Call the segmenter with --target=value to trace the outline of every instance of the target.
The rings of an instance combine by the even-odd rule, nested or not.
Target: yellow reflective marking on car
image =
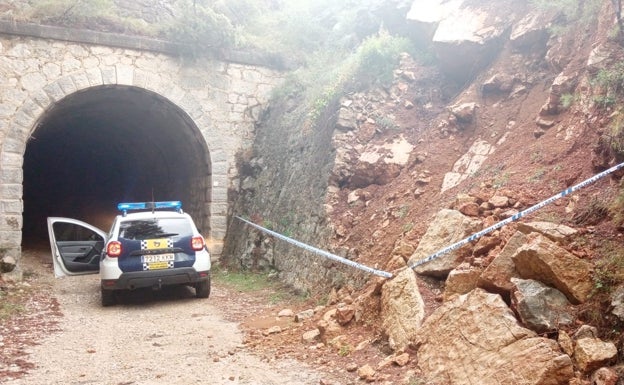
[[[148,264],[149,270],[154,270],[167,269],[171,267],[172,267],[172,265],[165,261],[161,262],[153,262]]]
[[[165,238],[163,239],[150,239],[141,241],[141,248],[142,250],[146,250],[161,249],[169,247],[170,242],[167,241],[169,240]]]

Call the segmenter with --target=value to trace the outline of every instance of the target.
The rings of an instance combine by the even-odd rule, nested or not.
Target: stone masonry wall
[[[213,255],[220,255],[226,231],[228,206],[227,193],[237,179],[235,156],[239,151],[249,148],[253,141],[255,122],[272,89],[281,79],[280,73],[267,68],[212,60],[185,61],[163,54],[137,50],[6,35],[0,35],[0,249],[19,258],[21,251],[23,159],[28,139],[45,112],[53,107],[56,102],[73,93],[91,87],[106,85],[119,85],[139,87],[159,94],[186,112],[194,122],[208,146],[212,167],[212,197],[205,197],[211,214],[209,239]]]

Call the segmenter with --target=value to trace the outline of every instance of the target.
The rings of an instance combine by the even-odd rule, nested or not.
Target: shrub
[[[228,18],[222,14],[215,12],[212,8],[197,4],[191,4],[190,0],[187,0],[179,5],[178,12],[173,22],[166,31],[166,35],[172,39],[188,46],[188,51],[183,53],[196,56],[234,46],[236,33],[234,27]]]
[[[79,26],[94,20],[109,18],[113,16],[112,10],[115,6],[112,0],[44,0],[37,3],[33,8],[30,17],[43,22],[64,25],[70,25]]]
[[[594,101],[598,106],[603,108],[613,106],[624,93],[624,63],[620,62],[609,68],[602,69],[592,78],[591,83],[596,89],[598,95],[594,96]]]
[[[410,51],[411,47],[408,39],[399,37],[392,36],[382,31],[379,35],[370,37],[364,40],[357,50],[356,55],[356,59],[357,67],[355,75],[355,81],[360,87],[364,87],[378,83],[387,86],[393,81],[393,71],[398,65],[401,53]]]

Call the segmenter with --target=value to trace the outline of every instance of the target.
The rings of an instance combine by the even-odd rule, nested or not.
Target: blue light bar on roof
[[[182,201],[162,201],[160,202],[139,202],[119,203],[117,207],[119,211],[122,211],[124,215],[130,210],[144,210],[167,209],[173,209],[181,212],[182,205]]]

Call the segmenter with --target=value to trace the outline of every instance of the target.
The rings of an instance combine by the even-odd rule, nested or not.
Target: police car
[[[53,257],[54,272],[57,277],[99,273],[101,280],[101,298],[103,306],[113,305],[116,301],[115,293],[120,290],[143,288],[160,288],[166,285],[188,285],[194,287],[197,298],[208,298],[210,293],[210,256],[203,237],[197,229],[191,217],[182,211],[181,201],[158,202],[119,203],[118,208],[122,213],[116,216],[108,234],[89,224],[72,218],[51,217],[47,219],[49,236]]]

